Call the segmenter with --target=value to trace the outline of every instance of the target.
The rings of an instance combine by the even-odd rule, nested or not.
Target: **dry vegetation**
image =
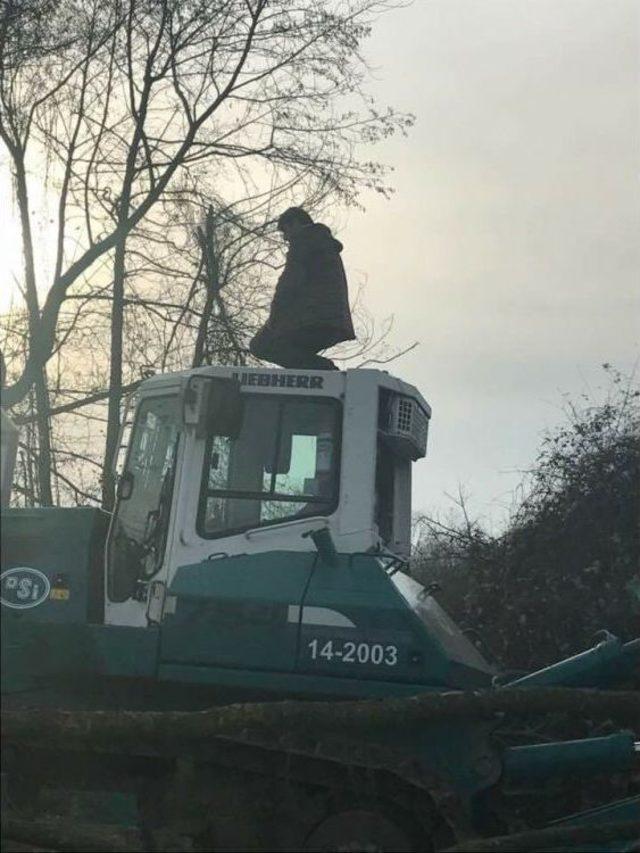
[[[537,458],[523,485],[523,496],[505,532],[491,536],[480,523],[469,518],[463,505],[460,520],[446,523],[423,517],[418,521],[419,539],[413,570],[425,581],[442,585],[440,596],[458,621],[481,637],[504,666],[529,671],[586,648],[598,631],[607,628],[627,641],[637,635],[640,610],[640,393],[635,383],[605,364],[609,385],[606,401],[595,403],[583,397],[578,405],[566,402],[567,421],[544,439]]]

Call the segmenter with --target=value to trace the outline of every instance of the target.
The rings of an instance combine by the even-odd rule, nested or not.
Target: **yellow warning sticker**
[[[52,588],[50,594],[50,599],[57,600],[68,600],[70,595],[69,590],[60,588]]]

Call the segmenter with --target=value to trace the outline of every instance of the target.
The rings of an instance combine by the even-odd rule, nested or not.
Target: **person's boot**
[[[304,369],[323,370],[337,370],[339,369],[332,360],[316,354],[306,359],[305,360]]]

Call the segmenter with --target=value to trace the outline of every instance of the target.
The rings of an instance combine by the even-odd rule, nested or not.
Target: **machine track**
[[[623,722],[636,718],[637,697],[634,693],[569,690],[526,691],[529,707],[521,706],[525,691],[426,695],[412,699],[346,703],[270,703],[226,706],[191,712],[27,711],[3,712],[4,761],[8,779],[7,804],[24,817],[50,815],[78,823],[77,792],[102,792],[100,796],[128,796],[130,814],[119,823],[140,833],[146,850],[287,851],[441,850],[479,835],[494,835],[529,827],[512,823],[506,810],[498,821],[492,800],[499,777],[466,801],[427,768],[429,756],[418,749],[416,734],[446,717],[446,732],[453,737],[461,718],[467,728],[478,727],[479,743],[497,724],[496,711],[509,705],[527,714],[538,703],[596,709]],[[390,736],[410,732],[410,749]],[[104,818],[94,812],[93,822],[104,823]],[[58,849],[79,849],[68,844]]]

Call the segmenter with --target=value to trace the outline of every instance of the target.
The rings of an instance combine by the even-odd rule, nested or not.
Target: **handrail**
[[[266,527],[255,528],[245,531],[244,535],[246,539],[250,540],[256,536],[273,531],[280,531],[287,528],[301,525],[302,524],[313,524],[317,525],[319,522],[324,523],[324,527],[329,527],[329,523],[326,516],[311,516],[303,518],[295,519],[280,524],[265,526]]]

